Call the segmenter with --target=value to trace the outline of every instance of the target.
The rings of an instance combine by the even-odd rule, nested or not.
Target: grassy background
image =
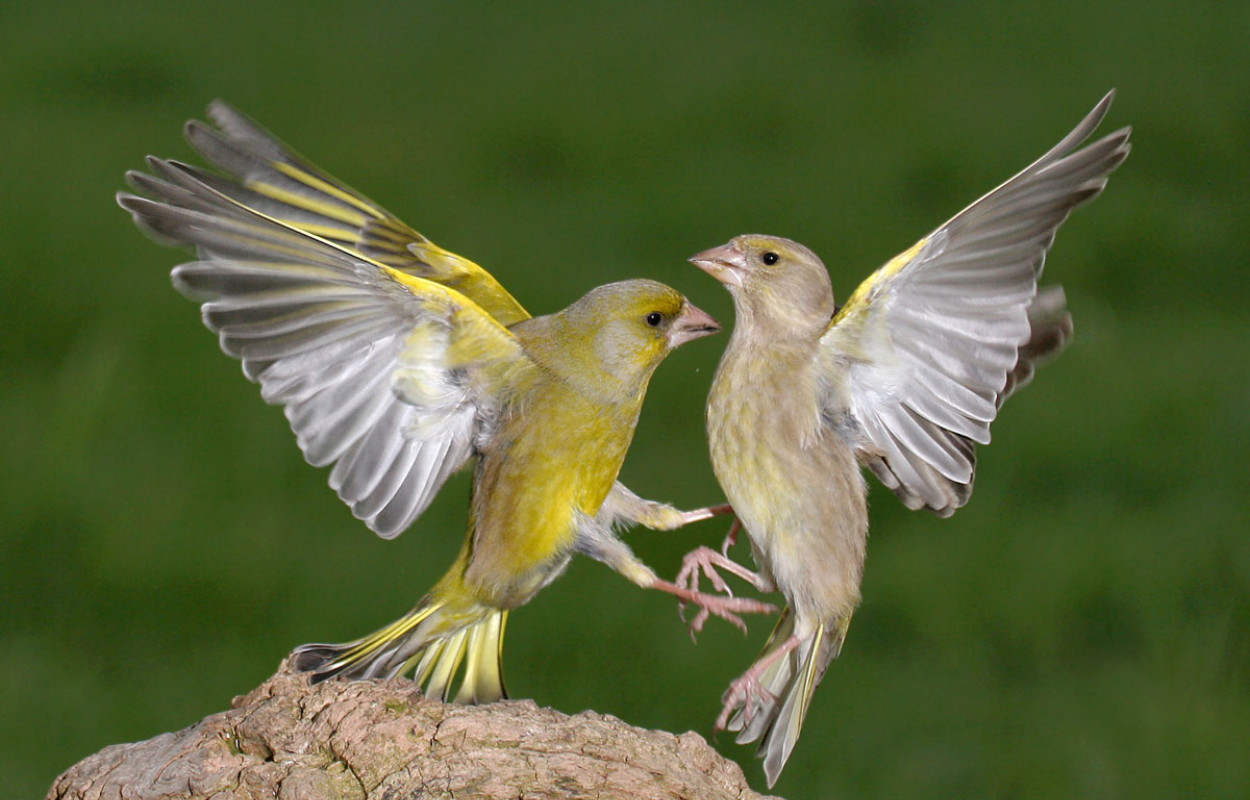
[[[981,459],[975,502],[950,521],[905,512],[888,492],[877,492],[864,602],[842,658],[828,674],[778,792],[789,797],[1250,797],[1250,422],[1250,314],[1247,309],[1250,6],[1244,3],[1088,2],[934,5],[888,0],[837,4],[655,3],[426,3],[10,4],[0,10],[0,276],[0,609],[0,775],[10,797],[37,797],[63,768],[104,746],[190,725],[261,682],[296,643],[353,638],[404,612],[451,561],[463,530],[467,481],[455,480],[413,532],[387,543],[365,532],[301,458],[279,410],[265,407],[166,278],[182,255],[143,240],[111,198],[147,152],[189,158],[178,126],[221,95],[440,243],[486,265],[536,314],[559,309],[597,283],[640,275],[670,282],[728,324],[729,296],[683,258],[748,230],[792,236],[821,253],[843,298],[867,272],[1051,146],[1113,85],[1120,93],[1105,130],[1133,123],[1135,150],[1102,199],[1077,214],[1060,234],[1046,276],[1066,286],[1079,333],[1074,347],[1009,405]],[[709,733],[723,687],[753,659],[769,625],[756,621],[749,640],[716,624],[692,647],[667,598],[638,591],[597,564],[583,560],[512,619],[506,663],[511,691],[570,712],[590,707],[644,726]],[[719,499],[702,438],[702,402],[725,337],[687,346],[659,370],[624,477],[638,491],[690,507]],[[722,522],[679,533],[632,535],[639,554],[670,576],[687,548],[721,539]],[[750,750],[719,742],[763,786]]]

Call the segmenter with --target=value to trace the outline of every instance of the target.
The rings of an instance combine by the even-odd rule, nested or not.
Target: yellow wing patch
[[[524,369],[530,363],[516,337],[496,318],[468,297],[451,288],[388,266],[382,266],[385,273],[407,290],[422,303],[437,307],[437,311],[447,316],[453,332],[446,342],[440,365],[442,369],[478,368],[488,383],[508,382],[517,368]],[[428,353],[432,343],[428,338],[429,332],[417,325],[407,346],[418,362],[423,360],[419,354]]]
[[[439,247],[369,199],[292,153],[289,148],[268,132],[224,104],[215,104],[210,112],[222,130],[211,135],[206,129],[195,137],[201,140],[196,148],[231,173],[248,190],[293,210],[289,213],[269,207],[263,212],[204,182],[202,187],[235,205],[375,266],[387,266],[450,287],[507,327],[531,316],[488,272],[474,262]],[[212,158],[224,145],[216,142],[222,134],[229,147],[265,166],[257,171],[235,156]],[[405,284],[421,293],[429,288]]]
[[[527,311],[484,269],[472,261],[426,241],[409,243],[407,249],[431,267],[434,278],[468,296],[504,325],[511,325],[530,317]]]
[[[384,216],[384,212],[350,192],[340,187],[321,179],[298,167],[281,162],[270,162],[275,170],[330,196],[359,209],[369,216],[374,217]]]
[[[871,302],[872,293],[914,260],[917,255],[930,241],[929,237],[925,237],[908,249],[893,258],[862,282],[830,322],[830,327],[857,313]]]
[[[374,259],[400,269],[413,270],[425,277],[455,289],[468,297],[506,326],[530,317],[520,304],[482,267],[470,260],[438,246],[413,229],[344,188],[319,178],[303,169],[286,163],[273,161],[269,165],[277,171],[317,191],[363,212],[356,212],[335,202],[321,201],[309,196],[285,190],[264,181],[250,181],[245,184],[249,189],[294,207],[310,211],[353,227],[357,230],[355,241],[345,241],[342,231],[328,226],[289,222],[290,226],[324,239],[343,241],[356,253],[375,263]]]

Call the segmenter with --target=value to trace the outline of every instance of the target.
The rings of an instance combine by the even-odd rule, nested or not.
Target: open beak
[[[707,250],[697,254],[689,259],[694,264],[725,285],[742,288],[747,266],[746,257],[734,247],[733,242],[719,247]]]
[[[715,333],[721,330],[721,325],[711,316],[687,301],[683,306],[682,311],[669,330],[668,336],[671,348],[675,348],[689,341]]]

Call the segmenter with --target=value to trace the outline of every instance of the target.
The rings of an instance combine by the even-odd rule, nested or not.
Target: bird
[[[1130,151],[1128,126],[1082,147],[1105,116],[1114,96],[1113,90],[1055,147],[871,274],[840,307],[836,305],[827,268],[812,250],[787,238],[746,234],[689,259],[729,289],[736,320],[709,392],[706,421],[712,467],[736,518],[720,551],[702,546],[686,556],[677,582],[695,589],[703,577],[726,590],[719,568],[784,597],[786,606],[759,659],[729,687],[715,729],[737,731],[737,743],[756,742],[770,788],[774,785],[795,745],[816,687],[841,649],[860,597],[869,523],[865,466],[910,509],[926,509],[946,518],[967,502],[972,492],[976,446],[990,443],[990,425],[1009,395],[1029,382],[1038,363],[1062,351],[1074,330],[1061,286],[1038,288],[1044,260],[1058,228],[1074,208],[1095,198]],[[739,530],[746,530],[757,572],[727,558]]]
[[[675,347],[719,331],[719,323],[671,287],[642,278],[595,287],[562,311],[533,318],[490,273],[464,257],[442,249],[373,202],[308,162],[248,117],[217,100],[207,110],[213,125],[193,120],[184,129],[189,143],[219,172],[149,156],[149,172],[131,171],[117,200],[143,231],[163,244],[192,246],[198,258],[172,270],[174,287],[201,305],[202,320],[270,404],[281,404],[307,462],[330,469],[329,484],[367,527],[388,540],[414,524],[452,472],[473,462],[467,538],[450,568],[406,615],[371,634],[346,644],[308,644],[295,649],[291,663],[315,682],[337,676],[347,679],[387,678],[410,672],[428,696],[482,704],[504,698],[502,646],[507,615],[560,575],[576,552],[600,560],[638,586],[668,591],[742,627],[740,614],[775,610],[760,601],[700,594],[661,579],[617,536],[616,527],[635,523],[666,531],[722,512],[717,508],[686,511],[640,497],[617,481],[653,370]]]

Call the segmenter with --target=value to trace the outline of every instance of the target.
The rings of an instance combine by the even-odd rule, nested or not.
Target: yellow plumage
[[[504,696],[500,656],[507,614],[560,574],[575,551],[597,558],[641,586],[665,589],[735,621],[734,612],[767,609],[762,603],[701,596],[659,580],[612,531],[614,522],[673,528],[711,515],[711,509],[686,512],[639,498],[615,481],[631,440],[649,379],[660,362],[675,346],[718,330],[716,322],[669,287],[641,279],[598,287],[558,314],[533,319],[482,267],[439,247],[370,201],[303,160],[262,128],[220,102],[209,108],[217,129],[194,121],[186,129],[192,145],[228,177],[154,157],[148,162],[153,174],[130,173],[130,183],[155,199],[122,193],[118,200],[142,228],[163,242],[194,245],[200,259],[174,269],[176,288],[202,302],[203,319],[271,403],[281,404],[309,462],[332,467],[329,483],[371,529],[385,537],[396,536],[418,518],[450,474],[472,459],[475,465],[468,535],[455,563],[408,615],[357,641],[339,645],[307,645],[296,650],[295,664],[318,678],[392,676],[411,670],[431,694],[449,698],[460,674],[459,702],[488,702]]]

